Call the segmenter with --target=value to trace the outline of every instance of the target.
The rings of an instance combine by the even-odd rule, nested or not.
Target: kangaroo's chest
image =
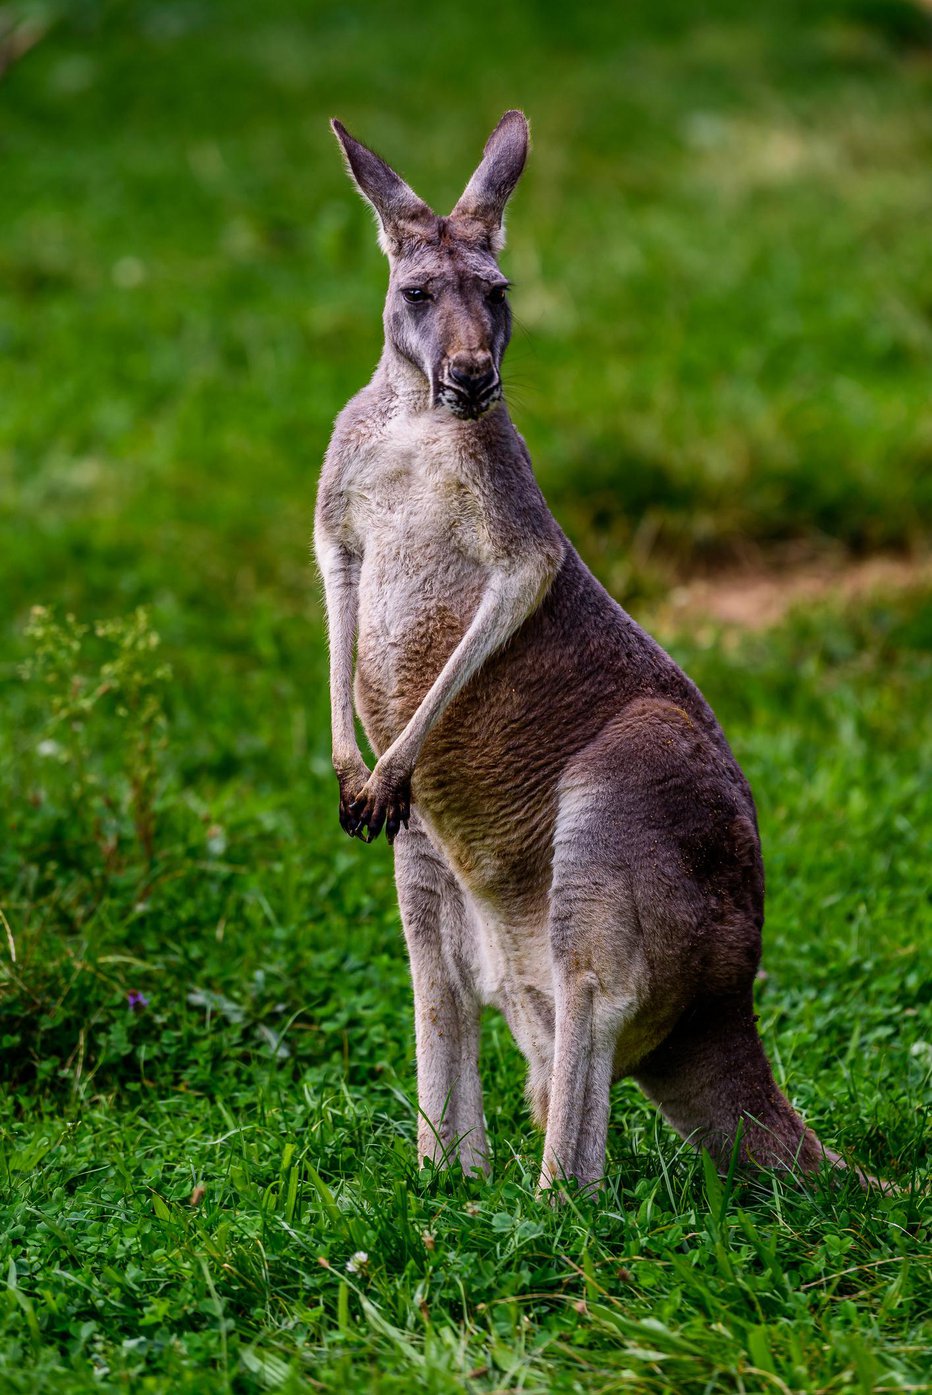
[[[346,484],[347,524],[360,564],[356,698],[361,717],[377,749],[383,749],[403,728],[462,636],[475,613],[489,570],[489,551],[485,534],[481,491],[443,440],[426,432],[389,431],[358,459]]]

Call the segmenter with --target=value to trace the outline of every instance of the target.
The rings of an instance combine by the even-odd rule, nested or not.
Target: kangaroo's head
[[[528,123],[520,111],[506,112],[486,143],[483,158],[449,217],[438,217],[380,157],[350,136],[339,120],[331,124],[343,148],[351,176],[376,213],[379,224],[379,242],[389,259],[390,275],[384,320],[386,338],[392,347],[421,372],[428,383],[432,405],[469,420],[480,417],[502,398],[500,365],[510,337],[511,317],[507,299],[508,283],[498,267],[497,256],[504,244],[503,210],[522,172],[528,150]]]

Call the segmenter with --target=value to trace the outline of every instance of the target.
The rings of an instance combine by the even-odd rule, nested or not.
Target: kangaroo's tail
[[[812,1130],[808,1128],[778,1088],[757,1031],[751,991],[738,996],[718,997],[695,1004],[686,1012],[668,1036],[637,1068],[634,1076],[677,1131],[697,1147],[705,1147],[722,1169],[728,1168],[737,1142],[739,1162],[811,1174],[828,1162],[837,1169],[854,1172],[863,1188],[887,1186],[858,1168],[849,1168],[843,1159],[823,1145]]]

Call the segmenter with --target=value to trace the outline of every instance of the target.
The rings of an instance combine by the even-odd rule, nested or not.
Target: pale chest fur
[[[467,628],[486,584],[492,560],[480,471],[443,424],[424,423],[404,417],[392,419],[355,454],[343,477],[345,542],[360,558],[356,701],[375,748],[381,749],[398,735]]]

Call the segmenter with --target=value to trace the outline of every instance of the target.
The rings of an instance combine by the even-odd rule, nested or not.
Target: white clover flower
[[[369,1258],[367,1253],[363,1251],[356,1251],[346,1263],[345,1268],[347,1273],[354,1274],[363,1272],[368,1265]]]

